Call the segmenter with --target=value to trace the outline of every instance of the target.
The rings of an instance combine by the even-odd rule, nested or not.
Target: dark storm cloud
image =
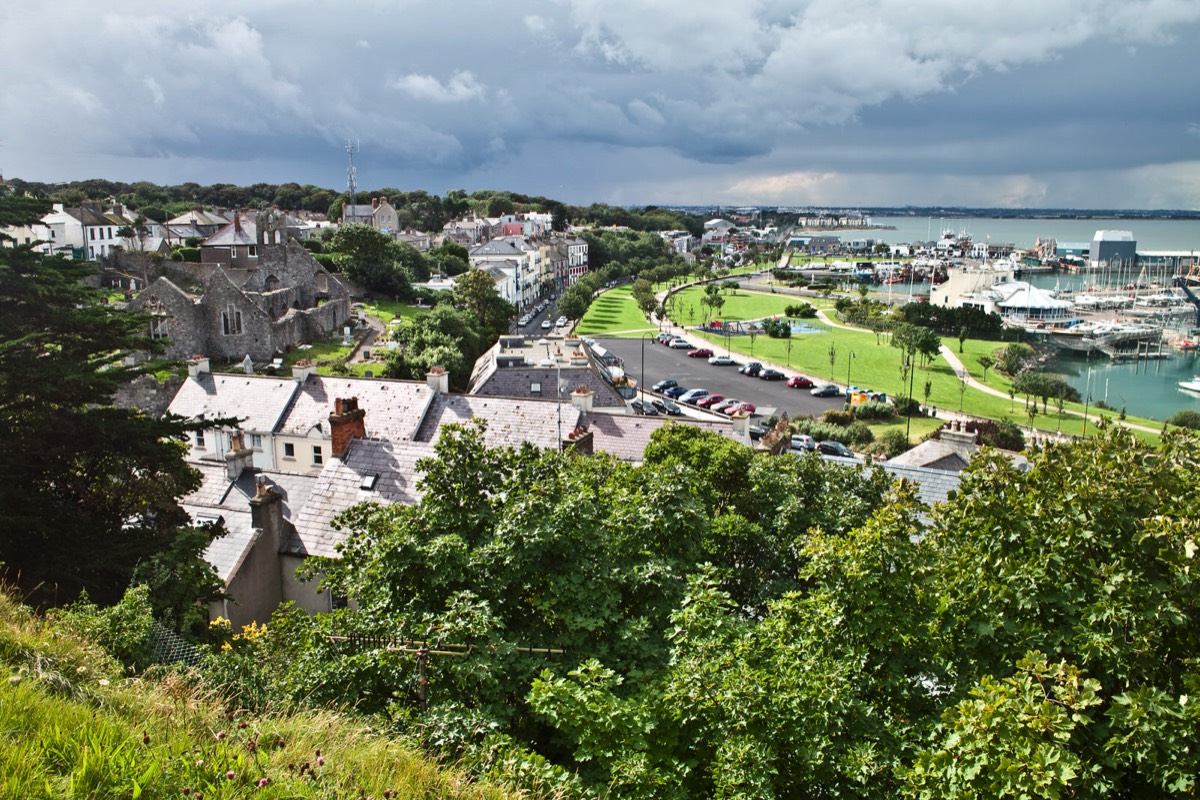
[[[0,88],[0,168],[33,181],[84,178],[345,184],[345,139],[359,143],[359,185],[426,188],[508,188],[580,202],[803,202],[855,204],[914,202],[1097,204],[1097,194],[1119,185],[1123,204],[1200,206],[1200,116],[1188,100],[1200,95],[1200,77],[1186,66],[1200,16],[1200,4],[1170,0],[981,1],[819,0],[701,4],[679,0],[535,0],[519,3],[376,0],[348,3],[217,0],[184,12],[120,0],[97,4],[70,1],[43,8],[32,4],[0,11],[4,75],[25,77]]]

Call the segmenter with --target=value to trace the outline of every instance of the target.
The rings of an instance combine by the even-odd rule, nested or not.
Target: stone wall
[[[120,408],[136,408],[151,418],[158,418],[164,414],[183,381],[178,375],[170,375],[165,382],[159,382],[154,375],[144,374],[128,384],[114,395],[113,403]]]

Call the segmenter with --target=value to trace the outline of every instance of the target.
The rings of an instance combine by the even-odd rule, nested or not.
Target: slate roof
[[[931,507],[936,503],[946,501],[952,491],[956,491],[960,484],[960,476],[957,471],[899,464],[894,461],[878,462],[874,465],[883,469],[897,479],[906,479],[916,484],[918,497],[925,504]]]
[[[257,246],[257,225],[248,215],[240,214],[235,217],[234,221],[227,224],[202,243],[201,247]]]
[[[255,494],[257,481],[261,480],[282,498],[284,519],[293,519],[318,483],[316,476],[279,472],[264,472],[253,469],[243,470],[236,481],[229,481],[223,465],[192,462],[192,466],[202,473],[202,482],[198,490],[181,499],[181,505],[197,524],[222,518],[228,533],[210,543],[205,552],[204,559],[216,567],[222,580],[227,582],[233,577],[258,535],[253,529],[249,500]]]
[[[429,444],[354,438],[342,459],[331,459],[315,479],[315,488],[293,521],[295,529],[284,545],[282,552],[305,556],[338,557],[337,546],[348,538],[349,533],[333,529],[332,522],[340,514],[351,507],[363,502],[415,504],[420,500],[416,462],[421,458],[434,456],[433,448]],[[375,476],[374,488],[364,489],[364,479]]]
[[[644,451],[652,434],[666,425],[677,424],[694,426],[706,431],[716,433],[736,441],[743,441],[733,430],[732,424],[685,419],[677,419],[662,417],[602,414],[588,414],[584,423],[593,435],[593,451],[610,453],[621,460],[637,464],[642,462]]]
[[[381,379],[323,376],[312,374],[303,382],[279,423],[278,434],[304,436],[319,424],[323,433],[329,433],[328,417],[333,412],[335,399],[357,397],[359,408],[365,411],[364,425],[368,436],[399,441],[413,439],[436,393],[425,383]]]
[[[437,441],[443,425],[450,423],[465,423],[475,419],[483,419],[488,423],[483,442],[490,448],[510,446],[518,447],[526,441],[540,448],[558,449],[559,413],[561,409],[561,428],[565,436],[577,426],[581,417],[581,412],[564,397],[561,404],[553,400],[545,400],[468,395],[438,394],[415,437],[420,442],[433,443]],[[549,386],[554,386],[552,377]]]
[[[242,418],[241,428],[246,431],[272,432],[288,407],[297,386],[294,380],[267,376],[204,373],[183,382],[167,410],[188,419],[230,417]]]

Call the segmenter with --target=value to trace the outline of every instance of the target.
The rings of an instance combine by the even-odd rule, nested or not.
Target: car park
[[[782,372],[777,370],[768,368],[761,371],[758,375],[760,379],[769,381],[784,380],[786,379],[786,375]]]
[[[843,444],[839,442],[829,440],[817,443],[817,451],[824,455],[846,458],[855,458],[855,454],[847,447]]]
[[[684,339],[680,338],[676,338],[667,343],[669,347],[675,349],[693,349],[691,343]]]
[[[669,389],[676,387],[679,385],[677,381],[673,379],[665,379],[659,381],[652,386],[652,390],[658,393],[662,393]]]
[[[701,408],[709,409],[716,404],[721,402],[725,399],[724,395],[718,394],[710,394],[697,400],[695,404]]]
[[[724,366],[732,365],[736,362],[728,355],[713,355],[708,358],[709,365]]]
[[[731,416],[741,413],[754,414],[756,411],[756,406],[752,403],[743,401],[731,406],[729,406],[722,410],[722,413]]]
[[[801,451],[813,451],[817,449],[817,444],[813,437],[805,434],[793,434],[790,441],[791,449]]]
[[[687,390],[677,398],[681,404],[690,404],[694,405],[697,401],[709,395],[708,389],[698,388]]]
[[[837,385],[827,384],[811,389],[810,394],[817,397],[835,397],[841,395],[841,390]]]
[[[745,364],[738,368],[738,372],[751,377],[756,377],[762,371],[763,367],[760,362],[753,361]]]
[[[808,378],[803,376],[798,375],[788,378],[787,385],[792,388],[814,388],[814,382]]]
[[[651,405],[664,415],[679,416],[683,413],[678,404],[667,398],[656,398],[651,401]]]
[[[666,397],[676,399],[680,398],[680,396],[689,391],[686,387],[676,385],[665,390],[661,393]]]
[[[697,349],[690,350],[687,355],[692,358],[708,358],[713,355],[713,351],[709,348],[695,348]]]

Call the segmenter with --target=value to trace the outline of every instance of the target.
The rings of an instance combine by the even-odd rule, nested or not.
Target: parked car
[[[738,372],[747,376],[756,377],[763,368],[761,362],[751,361],[739,367]]]
[[[693,358],[708,358],[714,355],[711,348],[696,348],[689,351],[687,355]]]
[[[733,398],[725,398],[725,399],[713,404],[709,406],[709,410],[713,412],[720,413],[724,412],[728,408],[738,404],[743,401]]]
[[[566,316],[559,316],[555,324],[558,327],[563,327],[568,324],[568,320]]]
[[[787,380],[787,385],[792,388],[813,388],[814,384],[813,381],[804,376],[796,375]]]
[[[708,362],[710,365],[725,366],[732,365],[736,362],[728,355],[714,355],[708,358]]]
[[[700,388],[692,389],[686,391],[678,397],[679,402],[685,404],[694,404],[699,400],[705,397],[709,394],[707,389]]]
[[[752,440],[758,440],[762,438],[762,436],[766,434],[767,430],[764,426],[758,425],[749,425],[749,435]]]
[[[679,385],[675,379],[665,379],[659,381],[652,386],[652,390],[657,393],[662,393],[669,389],[676,387]]]
[[[668,342],[668,347],[675,349],[693,349],[691,343],[685,339],[679,338],[675,338]]]
[[[773,369],[768,368],[761,371],[758,375],[759,379],[771,381],[785,380],[787,376],[783,372]]]
[[[675,334],[663,332],[661,332],[654,337],[654,341],[661,344],[666,344],[676,338]]]
[[[841,395],[841,390],[837,385],[827,384],[811,389],[810,391],[811,395],[818,397],[833,397]]]
[[[817,444],[812,436],[801,434],[792,434],[790,443],[793,450],[813,451],[817,449]]]
[[[685,393],[689,391],[686,387],[675,385],[663,391],[662,394],[666,397],[674,399],[678,399]]]
[[[676,403],[669,399],[665,398],[654,398],[650,404],[662,414],[674,416],[678,416],[682,414],[682,409]]]
[[[636,414],[652,416],[657,416],[659,412],[650,401],[635,400],[630,403],[631,407]]]
[[[732,406],[728,406],[721,412],[730,416],[740,413],[754,414],[756,411],[756,406],[752,403],[743,401]]]
[[[830,440],[817,443],[817,449],[821,454],[845,458],[855,458],[855,454],[850,449],[840,442]]]
[[[709,394],[697,400],[696,403],[697,407],[709,409],[714,405],[721,402],[725,399],[724,395],[718,394]]]
[[[552,328],[552,322],[548,319],[546,319],[541,322],[541,329],[546,330]]]

